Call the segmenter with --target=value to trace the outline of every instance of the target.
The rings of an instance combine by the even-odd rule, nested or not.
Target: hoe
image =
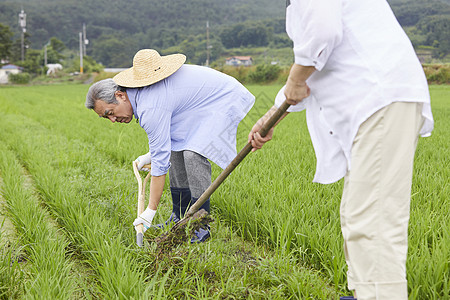
[[[137,162],[133,161],[133,167],[134,173],[138,182],[138,201],[137,216],[139,216],[145,209],[145,187],[148,181],[151,176],[151,175],[150,171],[145,178],[143,183],[141,177],[139,173],[137,166]],[[143,245],[144,228],[143,224],[141,224],[137,226],[136,227],[137,234],[136,237],[137,246],[142,247]],[[152,166],[148,165],[143,166],[146,168],[150,168]]]
[[[231,162],[219,175],[214,181],[203,193],[197,201],[189,209],[183,218],[183,219],[176,223],[170,230],[159,237],[156,240],[159,249],[173,246],[178,243],[183,242],[188,238],[180,238],[180,234],[185,234],[185,229],[189,224],[191,231],[196,230],[200,227],[207,225],[212,219],[204,209],[198,211],[199,209],[228,176],[251,151],[252,147],[251,143],[247,143]],[[285,100],[284,102],[267,121],[260,130],[259,133],[262,137],[266,136],[269,131],[280,119],[290,106]],[[143,184],[137,168],[137,164],[133,163],[134,170],[135,174],[138,179],[139,188],[138,215],[144,211],[145,184],[148,181],[149,175],[146,176]],[[142,247],[143,239],[143,225],[138,225],[142,227],[137,229],[137,244]]]

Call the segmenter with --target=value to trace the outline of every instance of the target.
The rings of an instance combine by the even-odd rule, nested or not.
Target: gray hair
[[[85,105],[88,109],[94,109],[96,101],[100,100],[105,102],[108,104],[116,104],[120,103],[116,100],[115,93],[117,91],[124,91],[125,89],[119,86],[110,78],[99,81],[95,83],[90,87],[86,96],[86,100]]]

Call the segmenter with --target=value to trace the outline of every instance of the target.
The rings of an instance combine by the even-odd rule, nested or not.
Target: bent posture
[[[92,109],[101,117],[107,118],[112,122],[129,123],[134,117],[138,119],[140,125],[147,133],[149,144],[149,152],[137,158],[139,170],[145,165],[151,163],[150,201],[148,207],[135,221],[133,225],[143,224],[146,229],[150,227],[163,192],[166,174],[169,173],[170,186],[173,204],[172,214],[165,224],[155,225],[161,227],[172,221],[176,222],[183,216],[187,208],[192,205],[211,184],[211,166],[208,158],[222,168],[226,167],[236,154],[236,133],[238,125],[254,104],[254,96],[235,79],[227,75],[206,67],[184,64],[186,57],[180,53],[161,57],[157,51],[150,49],[145,49],[137,52],[133,60],[133,67],[118,74],[113,78],[100,81],[91,86],[87,94],[86,107]],[[193,241],[205,241],[210,235],[210,231],[201,229]],[[209,198],[201,208],[210,212]]]

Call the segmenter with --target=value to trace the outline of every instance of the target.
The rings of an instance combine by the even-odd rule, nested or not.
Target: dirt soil
[[[206,229],[209,223],[214,221],[212,217],[203,209],[195,213],[192,217],[180,221],[176,224],[168,231],[157,237],[153,240],[157,245],[157,250],[156,252],[160,255],[166,253],[175,247],[184,243],[191,239],[195,235],[195,231],[201,228]]]

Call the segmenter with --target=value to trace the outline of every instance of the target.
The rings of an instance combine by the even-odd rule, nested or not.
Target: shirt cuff
[[[168,171],[171,165],[169,161],[169,164],[166,166],[161,166],[161,165],[154,162],[152,162],[151,171],[151,175],[154,176],[161,176],[167,174]]]
[[[301,50],[297,50],[294,48],[293,50],[294,54],[294,58],[295,64],[297,64],[303,66],[314,66],[317,71],[321,71],[324,65],[324,63],[319,59],[315,59],[310,57],[306,57],[303,55],[301,55]]]
[[[274,105],[278,108],[281,106],[286,99],[285,94],[284,96],[285,87],[287,86],[283,86],[279,91],[275,99],[275,101]],[[299,103],[293,106],[291,105],[288,109],[287,111],[290,112],[296,112],[304,110],[306,107],[305,101],[309,98],[309,96]]]

